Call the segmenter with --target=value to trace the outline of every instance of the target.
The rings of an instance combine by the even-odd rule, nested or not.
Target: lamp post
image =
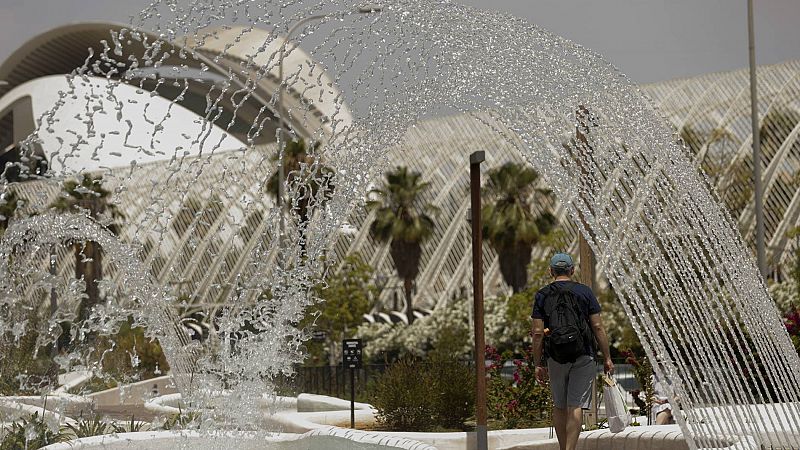
[[[585,105],[579,105],[575,112],[576,122],[575,133],[576,145],[583,145],[589,154],[594,151],[590,143],[592,129],[597,126],[597,121]],[[579,237],[580,275],[581,282],[594,291],[596,275],[595,270],[596,263],[594,254],[586,238],[583,233],[578,233]],[[596,377],[592,382],[592,393],[589,410],[584,415],[587,426],[596,426],[598,415],[598,402],[596,384]],[[588,170],[577,160],[578,165],[581,171],[582,179],[587,179],[589,175]],[[584,230],[590,230],[582,213],[578,213]]]
[[[757,98],[756,68],[753,17],[753,0],[747,0],[750,79],[751,109],[752,143],[754,187],[756,227],[756,251],[758,268],[762,279],[766,279],[766,264],[763,207],[763,192],[761,170],[761,160],[760,137]]]
[[[474,312],[473,318],[475,348],[476,380],[476,450],[488,450],[487,425],[487,399],[485,369],[485,350],[482,252],[481,198],[480,193],[481,182],[480,165],[485,159],[485,152],[479,151],[470,154],[471,221],[472,231],[472,249]]]
[[[285,226],[285,218],[283,212],[283,204],[285,195],[283,157],[284,157],[284,128],[283,124],[285,112],[283,102],[284,62],[287,44],[292,35],[301,27],[313,21],[320,20],[334,16],[354,14],[367,14],[381,12],[381,7],[377,6],[367,5],[355,9],[351,11],[347,10],[330,13],[312,15],[304,18],[294,23],[289,29],[285,35],[279,51],[278,84],[276,103],[278,119],[278,127],[276,133],[278,149],[278,191],[277,204],[280,210],[279,248],[283,249],[283,241]]]

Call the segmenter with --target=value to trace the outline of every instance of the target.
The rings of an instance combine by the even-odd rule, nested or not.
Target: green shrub
[[[67,430],[71,431],[75,438],[80,438],[96,436],[114,433],[116,429],[112,423],[103,419],[100,416],[96,415],[92,417],[86,418],[80,417],[76,424],[68,424],[66,427]]]
[[[423,364],[419,359],[409,356],[402,358],[390,366],[374,385],[373,404],[377,410],[377,420],[391,430],[416,431],[426,431],[433,427],[434,407],[431,401],[431,389],[429,375],[423,368]]]
[[[16,342],[0,341],[0,395],[28,395],[39,394],[42,390],[55,385],[58,366],[53,363],[50,348],[38,348],[37,354],[37,341],[39,337],[39,327],[44,319],[37,312],[32,312],[26,328],[26,333]]]
[[[429,363],[427,367],[429,382],[433,391],[431,396],[436,422],[446,428],[463,428],[465,420],[474,414],[475,400],[475,377],[472,369],[462,361],[464,344],[469,338],[469,333],[466,327],[448,327],[440,330],[437,336],[435,346],[429,353]]]
[[[17,450],[24,449],[33,450],[41,448],[51,444],[67,441],[65,434],[59,431],[53,431],[38,414],[38,411],[31,416],[18,422],[13,423],[3,436],[0,442],[0,450]]]
[[[166,419],[162,426],[160,428],[164,430],[185,430],[196,429],[200,427],[201,414],[196,411],[185,413],[179,408],[179,413],[173,415]]]
[[[54,387],[58,367],[54,365],[47,349],[40,349],[38,356],[34,358],[35,345],[29,343],[35,341],[36,337],[30,338],[27,334],[21,341],[19,345],[12,344],[0,345],[0,352],[3,356],[0,362],[0,395],[32,395],[39,394],[48,387]]]
[[[166,373],[169,369],[166,358],[158,341],[146,338],[144,329],[140,327],[133,327],[130,319],[119,327],[119,331],[115,335],[98,337],[95,347],[95,353],[98,359],[102,358],[103,371],[109,376],[119,381],[131,381],[147,379]],[[135,354],[135,363],[131,358]]]
[[[464,427],[464,422],[475,413],[475,379],[472,369],[461,361],[450,360],[428,364],[429,379],[433,391],[430,398],[433,408],[435,422],[443,427],[452,429]]]
[[[393,430],[414,431],[424,431],[439,427],[451,429],[463,429],[465,420],[474,414],[474,403],[475,382],[473,371],[459,359],[468,334],[466,328],[456,327],[448,327],[441,330],[437,337],[435,346],[429,353],[429,359],[425,361],[411,356],[404,357],[391,365],[372,387],[372,403],[378,410],[377,417],[380,423]]]

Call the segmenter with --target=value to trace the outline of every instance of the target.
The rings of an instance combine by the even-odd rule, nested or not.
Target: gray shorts
[[[593,381],[596,376],[596,365],[593,358],[587,355],[582,355],[573,363],[560,364],[549,357],[547,361],[550,388],[552,393],[554,406],[561,409],[579,407],[587,410],[590,404]]]

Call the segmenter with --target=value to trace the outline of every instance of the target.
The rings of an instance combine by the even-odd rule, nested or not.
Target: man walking
[[[555,281],[536,292],[532,313],[533,323],[532,329],[534,359],[537,380],[542,383],[549,379],[553,401],[553,422],[561,450],[575,450],[582,425],[582,409],[588,409],[592,394],[593,381],[596,375],[594,357],[596,352],[595,341],[603,354],[605,373],[613,373],[614,367],[610,357],[608,339],[600,318],[601,308],[597,299],[589,287],[573,281],[574,264],[570,255],[558,252],[550,260],[550,273]],[[546,352],[546,366],[542,365],[542,354]]]

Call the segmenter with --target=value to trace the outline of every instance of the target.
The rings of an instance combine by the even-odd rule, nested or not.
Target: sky
[[[644,83],[746,67],[748,63],[746,0],[456,0],[477,8],[498,10],[522,17],[550,31],[570,39],[603,55],[633,80]],[[124,22],[149,4],[152,0],[0,0],[0,60],[4,60],[19,46],[39,33],[63,24],[88,20],[108,20]],[[760,65],[800,58],[800,0],[756,0],[755,21],[757,61]]]

